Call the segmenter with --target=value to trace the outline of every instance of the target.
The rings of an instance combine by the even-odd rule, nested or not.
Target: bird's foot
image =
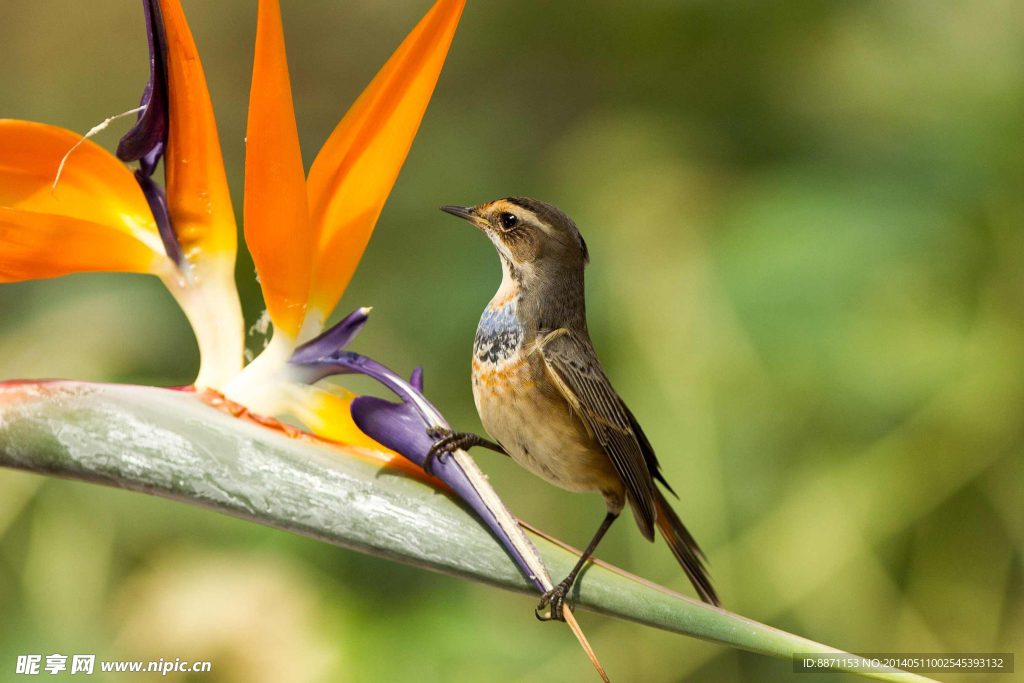
[[[571,577],[567,578],[550,590],[543,594],[541,599],[535,611],[535,616],[541,621],[548,621],[553,620],[565,622],[565,620],[563,612],[567,595],[572,584]],[[550,610],[548,615],[543,615],[541,611],[550,606]]]
[[[464,432],[456,432],[446,427],[429,427],[426,432],[430,437],[438,439],[431,447],[423,464],[423,468],[427,473],[432,474],[434,464],[442,461],[444,455],[460,449],[467,450],[474,446],[482,445],[486,440],[476,434]]]

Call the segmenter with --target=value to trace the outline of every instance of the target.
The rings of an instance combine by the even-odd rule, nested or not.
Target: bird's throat
[[[513,355],[521,348],[524,340],[524,330],[518,316],[518,296],[501,297],[501,303],[495,305],[496,296],[484,311],[479,322],[474,343],[474,355],[479,362],[484,363],[499,364]]]

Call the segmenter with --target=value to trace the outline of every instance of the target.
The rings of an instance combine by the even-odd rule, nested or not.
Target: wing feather
[[[617,472],[626,485],[628,499],[642,533],[652,541],[656,516],[655,488],[641,439],[647,440],[634,431],[634,421],[628,410],[611,385],[589,343],[580,342],[570,334],[557,331],[547,337],[537,348],[554,383],[590,434],[610,458]]]

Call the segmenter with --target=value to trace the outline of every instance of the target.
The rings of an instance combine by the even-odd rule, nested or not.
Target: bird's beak
[[[486,221],[480,216],[475,207],[469,207],[453,205],[440,206],[440,210],[455,216],[465,219],[477,227],[482,229],[486,227]]]

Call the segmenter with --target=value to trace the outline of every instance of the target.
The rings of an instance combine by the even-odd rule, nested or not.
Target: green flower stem
[[[232,417],[202,403],[193,393],[145,387],[56,382],[0,384],[0,466],[97,483],[162,496],[374,555],[519,592],[537,594],[485,527],[458,501],[417,479],[351,454],[289,438],[283,434]],[[589,566],[570,595],[574,606],[713,642],[787,659],[796,652],[836,654],[840,651],[709,606],[602,565]],[[552,576],[567,574],[577,555],[536,534],[530,534]],[[880,680],[918,682],[931,680],[908,672],[866,673],[852,669],[846,670]]]

